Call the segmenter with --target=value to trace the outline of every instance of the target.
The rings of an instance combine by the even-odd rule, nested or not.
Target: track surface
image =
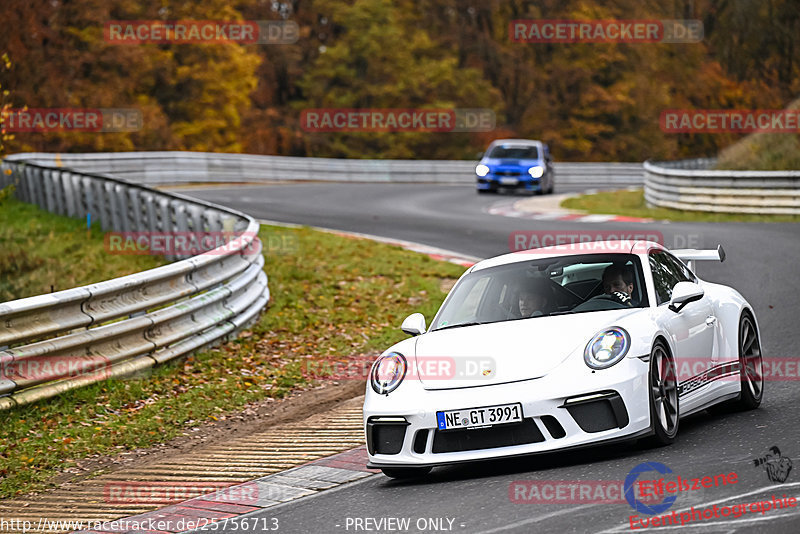
[[[431,476],[418,483],[396,482],[380,475],[265,511],[259,516],[279,518],[280,532],[382,532],[405,531],[373,524],[383,518],[410,518],[411,532],[572,532],[631,531],[627,520],[633,511],[628,504],[523,504],[511,502],[508,488],[516,480],[623,480],[630,470],[643,461],[663,462],[679,475],[690,478],[737,472],[738,484],[681,494],[671,511],[701,505],[733,505],[783,495],[800,497],[800,385],[798,381],[767,382],[762,407],[754,412],[717,415],[702,413],[681,421],[679,441],[667,448],[643,449],[631,443],[582,451],[435,469]],[[528,220],[489,215],[483,210],[498,202],[509,202],[515,198],[477,195],[470,187],[408,184],[295,184],[228,188],[184,189],[180,192],[233,207],[261,219],[313,225],[419,242],[479,257],[489,257],[509,251],[509,233],[519,230],[570,230],[662,233],[668,248],[725,246],[728,258],[723,264],[703,263],[698,270],[701,278],[737,287],[754,306],[760,323],[765,357],[796,357],[800,336],[796,327],[800,281],[797,276],[797,263],[800,258],[800,227],[792,224],[632,223],[585,224]],[[696,532],[796,532],[800,529],[800,506],[786,510],[694,523],[682,527],[650,528],[646,531],[686,529]],[[752,463],[775,444],[796,464],[784,485],[769,482],[764,471]],[[445,518],[438,529],[422,523],[429,518]]]

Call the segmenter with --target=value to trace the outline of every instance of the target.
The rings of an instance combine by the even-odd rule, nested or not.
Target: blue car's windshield
[[[488,156],[489,158],[498,159],[538,159],[538,147],[533,145],[500,145],[493,148]]]

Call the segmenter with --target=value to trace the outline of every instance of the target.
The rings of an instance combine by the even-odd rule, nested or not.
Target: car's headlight
[[[532,178],[539,178],[543,176],[544,172],[544,168],[541,166],[536,165],[538,166],[529,167],[528,172]]]
[[[395,352],[391,352],[380,357],[373,366],[370,376],[370,382],[374,391],[379,394],[387,394],[396,389],[402,381],[406,373],[407,367],[407,362],[405,358],[402,354]]]
[[[490,172],[490,168],[486,165],[482,164],[480,164],[476,167],[475,171],[478,177],[484,177]]]
[[[586,365],[593,369],[604,369],[612,366],[620,361],[626,354],[630,346],[630,338],[628,333],[624,329],[617,327],[613,327],[596,334],[587,345],[585,349],[584,358]]]

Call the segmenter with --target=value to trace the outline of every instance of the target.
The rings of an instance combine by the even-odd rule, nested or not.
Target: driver
[[[544,315],[548,301],[544,284],[539,282],[532,285],[524,286],[520,291],[518,297],[518,304],[521,317],[536,317]]]
[[[612,296],[621,303],[628,306],[632,306],[631,298],[633,291],[634,274],[631,268],[622,264],[614,263],[605,268],[602,278],[603,289],[606,295]]]

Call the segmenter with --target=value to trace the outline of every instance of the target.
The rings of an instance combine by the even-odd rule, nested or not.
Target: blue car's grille
[[[511,171],[505,170],[507,171],[495,171],[494,175],[501,176],[520,176],[522,172],[518,171]]]

